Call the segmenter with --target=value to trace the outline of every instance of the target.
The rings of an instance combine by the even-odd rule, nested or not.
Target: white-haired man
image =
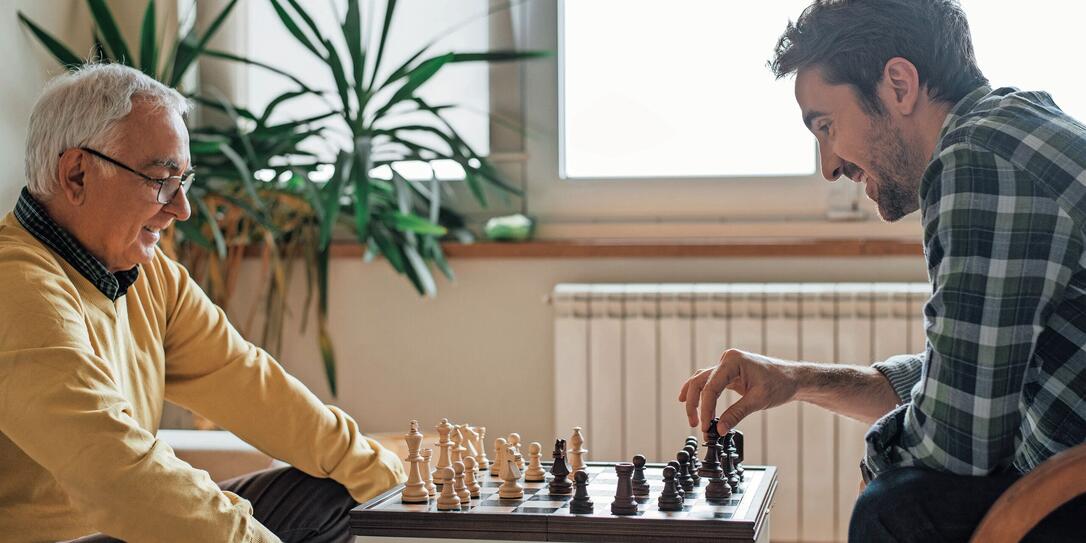
[[[27,184],[14,210],[0,221],[0,374],[0,532],[7,541],[63,540],[97,532],[130,541],[347,541],[346,511],[405,478],[398,458],[360,434],[355,421],[335,407],[326,406],[263,351],[242,338],[181,267],[155,247],[164,228],[191,215],[185,192],[193,180],[184,117],[190,106],[181,95],[133,69],[116,65],[93,65],[50,82],[31,114],[26,159]],[[216,484],[207,475],[176,458],[169,447],[155,438],[165,399],[190,407],[291,466]]]

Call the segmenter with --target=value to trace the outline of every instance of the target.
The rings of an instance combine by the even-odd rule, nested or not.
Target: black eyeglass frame
[[[178,176],[170,176],[162,178],[155,178],[147,175],[109,156],[94,149],[86,147],[79,147],[79,149],[123,169],[135,174],[148,181],[158,185],[157,198],[157,202],[164,205],[170,203],[179,191],[187,194],[188,189],[190,188],[195,176],[195,171],[191,169]],[[164,198],[163,189],[173,184],[170,182],[176,182],[176,188],[172,188],[168,195],[168,198]]]

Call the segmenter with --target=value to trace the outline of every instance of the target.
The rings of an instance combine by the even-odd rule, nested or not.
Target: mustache
[[[862,171],[863,170],[854,164],[850,163],[846,163],[842,169],[844,175],[851,179],[855,180]]]

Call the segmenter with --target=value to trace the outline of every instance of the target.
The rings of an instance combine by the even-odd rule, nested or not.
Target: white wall
[[[25,184],[23,161],[25,154],[25,135],[30,112],[45,81],[63,71],[48,53],[18,20],[16,12],[22,12],[39,26],[58,37],[78,54],[89,53],[91,43],[89,18],[84,2],[27,0],[0,0],[0,49],[4,54],[0,56],[0,87],[0,166],[0,213],[6,213],[14,207],[19,191]]]
[[[458,278],[454,284],[441,283],[436,299],[420,299],[407,282],[379,260],[365,265],[360,259],[337,259],[332,266],[331,328],[339,360],[339,404],[358,419],[364,431],[406,431],[408,421],[414,417],[431,427],[441,418],[487,426],[492,437],[518,431],[527,442],[553,440],[553,345],[552,308],[543,301],[556,282],[879,281],[926,281],[923,260],[918,256],[886,258],[548,259],[487,260],[459,259],[451,261]],[[326,400],[330,400],[316,344],[312,317],[306,334],[298,334],[298,318],[288,320],[282,363]],[[236,324],[245,322],[253,292],[239,293],[230,310]],[[299,268],[292,289],[292,308],[300,309],[304,293]],[[252,287],[261,277],[258,262],[249,263],[242,273]]]

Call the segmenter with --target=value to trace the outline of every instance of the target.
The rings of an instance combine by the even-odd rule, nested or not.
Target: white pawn
[[[454,490],[460,500],[461,504],[465,506],[469,504],[471,498],[468,490],[465,484],[465,466],[463,462],[458,461],[453,463],[454,473]]]
[[[502,453],[502,460],[503,464],[500,477],[504,481],[499,488],[499,497],[503,499],[521,499],[524,495],[523,487],[519,483],[521,476],[521,472],[517,467],[511,452],[507,450]]]
[[[585,470],[585,466],[584,455],[589,452],[584,446],[585,441],[581,427],[574,427],[572,435],[568,445],[572,448],[568,453],[570,461],[570,473],[569,478],[573,481],[573,477],[576,472]]]
[[[490,474],[493,476],[500,476],[501,469],[503,469],[503,457],[507,443],[505,439],[500,437],[495,439],[494,447],[496,456],[494,464],[490,467]]]
[[[431,465],[432,449],[426,448],[421,451],[421,455],[423,459],[422,469],[423,477],[429,497],[436,495],[436,488],[434,484],[431,469]]]
[[[508,442],[513,450],[513,456],[517,464],[518,469],[523,471],[524,467],[523,457],[520,448],[520,435],[517,433],[512,433],[509,435]]]
[[[435,428],[439,435],[439,440],[437,444],[440,450],[437,464],[433,472],[433,480],[436,485],[442,485],[446,481],[442,478],[443,468],[451,468],[451,461],[450,452],[451,442],[448,437],[453,427],[449,423],[448,419],[443,418],[440,423]]]
[[[475,473],[477,469],[477,463],[474,457],[469,456],[465,458],[465,484],[471,498],[479,498],[481,488],[476,479]]]
[[[419,454],[419,449],[423,436],[418,429],[418,421],[412,419],[409,432],[404,436],[408,449],[408,456],[404,459],[409,463],[408,470],[408,479],[401,494],[402,503],[428,503],[429,493],[422,475],[422,465],[423,459]]]
[[[447,467],[441,469],[437,476],[442,479],[451,482],[442,486],[441,493],[437,500],[436,506],[438,511],[459,511],[461,508],[460,498],[455,494],[453,481],[455,477],[453,469]]]
[[[525,482],[542,482],[546,480],[546,473],[541,464],[542,448],[538,442],[533,442],[529,444],[529,466],[525,474]]]
[[[486,454],[485,448],[484,443],[485,445],[486,427],[482,426],[478,428],[478,452],[479,456],[477,460],[481,469],[488,469],[490,465],[490,461]]]

